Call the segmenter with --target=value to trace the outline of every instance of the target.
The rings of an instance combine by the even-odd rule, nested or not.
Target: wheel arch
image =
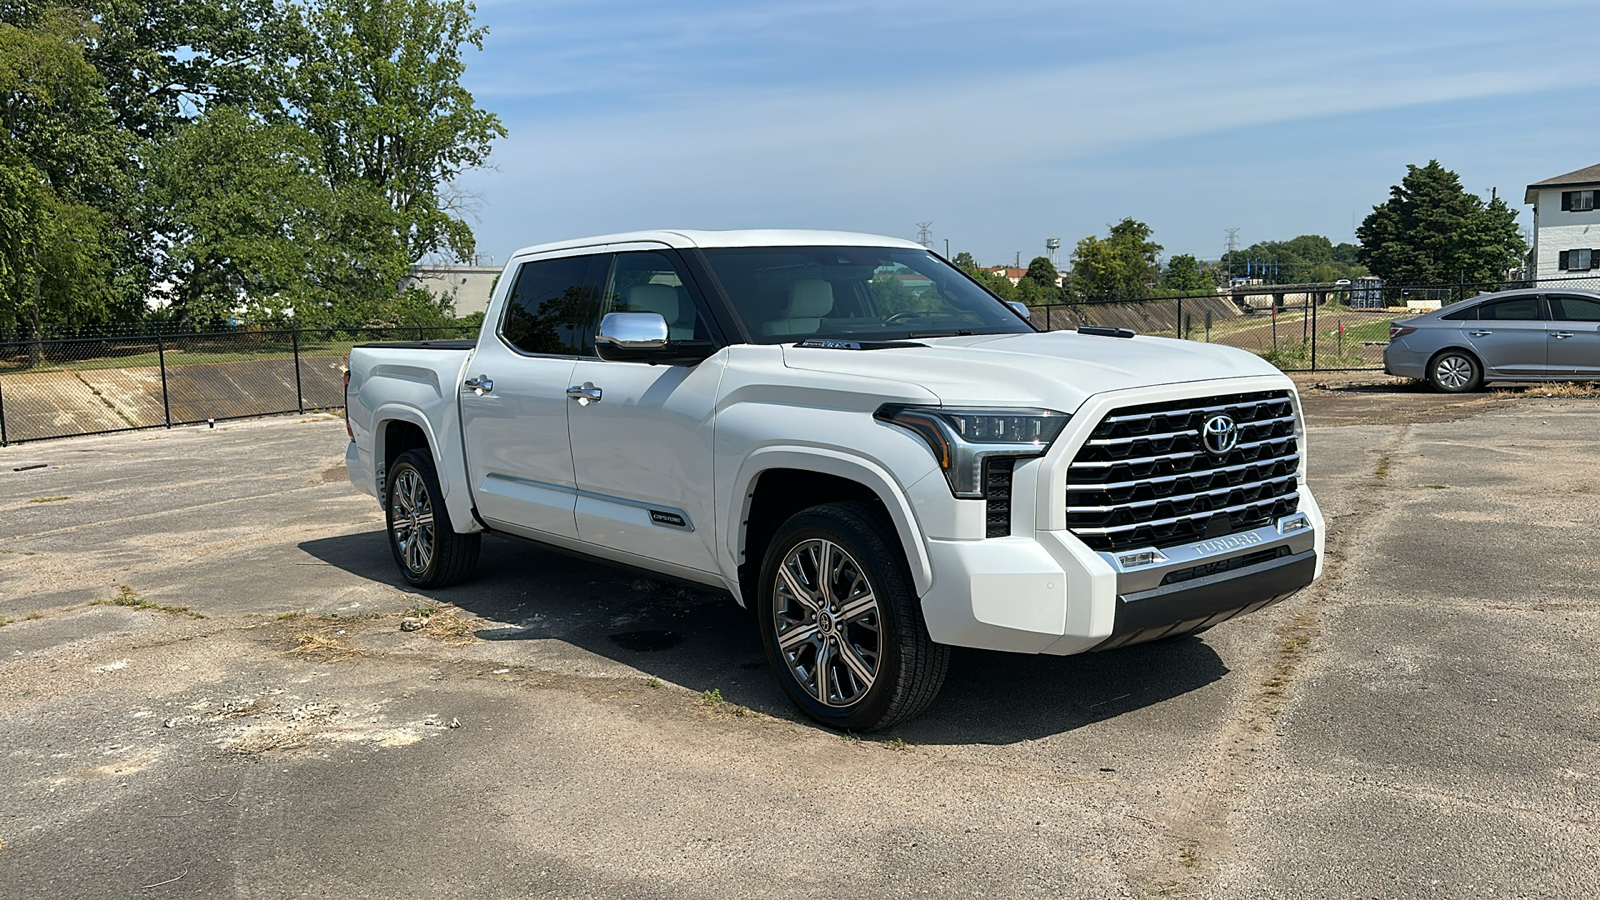
[[[876,501],[883,507],[898,536],[918,597],[932,587],[933,575],[921,528],[902,487],[886,470],[871,460],[821,448],[766,448],[749,456],[740,472],[733,502],[728,512],[727,550],[736,566],[740,602],[747,606],[753,601],[754,582],[767,546],[782,522],[800,510],[829,502],[856,500]]]
[[[1478,387],[1486,384],[1488,380],[1488,371],[1480,354],[1469,345],[1457,344],[1452,343],[1437,350],[1429,355],[1424,371],[1424,378],[1432,381],[1434,365],[1445,354],[1455,352],[1462,354],[1471,359],[1478,371]]]

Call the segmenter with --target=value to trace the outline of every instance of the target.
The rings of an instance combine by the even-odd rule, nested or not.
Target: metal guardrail
[[[307,329],[71,338],[0,342],[0,445],[52,438],[108,433],[343,407],[343,369],[351,346],[368,341],[446,339],[476,336],[477,326]]]

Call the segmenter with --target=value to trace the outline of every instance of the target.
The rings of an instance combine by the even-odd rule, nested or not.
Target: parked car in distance
[[[1388,374],[1429,380],[1437,390],[1453,393],[1472,391],[1491,381],[1551,381],[1600,380],[1600,291],[1523,289],[1484,295],[1416,317],[1392,322],[1383,365]]]
[[[351,482],[383,503],[393,556],[406,582],[439,589],[471,575],[483,533],[505,535],[721,590],[753,609],[769,661],[784,691],[807,716],[836,729],[882,729],[918,713],[938,692],[953,646],[1062,656],[1194,633],[1277,602],[1312,582],[1322,569],[1325,523],[1305,480],[1304,422],[1294,382],[1262,358],[1237,348],[1095,328],[1043,333],[973,279],[920,245],[891,237],[802,231],[662,232],[581,239],[533,247],[514,254],[492,298],[478,339],[353,347],[346,401],[352,441],[346,455]]]

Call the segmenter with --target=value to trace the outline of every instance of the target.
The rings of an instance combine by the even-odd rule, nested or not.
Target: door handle
[[[1469,332],[1470,335],[1474,337],[1481,337],[1491,335],[1493,331],[1478,330]]]
[[[1559,339],[1566,339],[1574,336],[1574,332],[1553,332],[1552,337]]]
[[[463,386],[473,390],[475,394],[480,396],[493,390],[493,381],[486,376],[480,375],[475,378],[469,377],[463,382]]]
[[[577,400],[580,405],[586,405],[591,402],[599,402],[604,394],[601,388],[590,386],[572,386],[567,389],[566,393],[569,398]]]

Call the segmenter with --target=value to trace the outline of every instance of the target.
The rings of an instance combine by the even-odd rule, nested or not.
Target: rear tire
[[[793,516],[777,531],[764,556],[756,605],[757,619],[768,658],[786,694],[809,718],[834,729],[868,731],[890,727],[917,715],[935,698],[947,673],[950,649],[931,641],[894,528],[877,504],[849,502],[812,507]]]
[[[392,554],[406,581],[419,588],[443,588],[463,581],[471,576],[480,555],[481,534],[460,534],[455,531],[444,503],[434,463],[426,450],[414,449],[401,454],[390,469],[386,480],[385,503],[387,533]]]
[[[1482,367],[1478,360],[1470,353],[1462,350],[1449,349],[1437,354],[1428,364],[1428,380],[1437,390],[1447,393],[1464,393],[1476,390],[1482,383]]]

